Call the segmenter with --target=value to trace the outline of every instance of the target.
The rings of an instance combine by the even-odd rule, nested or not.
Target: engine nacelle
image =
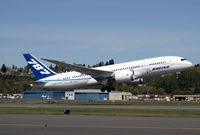
[[[134,71],[129,70],[125,70],[125,71],[116,72],[114,75],[115,81],[118,82],[129,82],[134,80]]]
[[[136,85],[140,84],[143,84],[144,82],[143,78],[138,78],[130,82],[130,84]]]

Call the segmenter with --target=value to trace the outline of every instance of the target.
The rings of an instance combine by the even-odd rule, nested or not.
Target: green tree
[[[171,95],[183,95],[185,93],[181,90],[175,90],[171,92]]]
[[[114,60],[112,59],[110,60],[109,61],[109,65],[110,65],[114,64]]]
[[[6,73],[7,72],[7,68],[6,68],[5,64],[3,64],[1,70],[1,72]]]
[[[185,92],[184,90],[184,95],[192,95],[192,92],[190,90],[186,90]]]

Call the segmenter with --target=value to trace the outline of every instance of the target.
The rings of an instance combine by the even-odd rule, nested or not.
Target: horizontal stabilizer
[[[43,85],[47,82],[43,82],[31,81],[25,81],[23,82],[16,82],[16,84],[20,84],[31,85]]]

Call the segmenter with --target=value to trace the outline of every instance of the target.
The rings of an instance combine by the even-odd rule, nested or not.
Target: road
[[[18,134],[23,135],[42,135],[46,134],[51,135],[59,134],[60,135],[64,134],[73,135],[121,135],[121,134],[126,135],[134,135],[132,134],[141,135],[153,135],[157,134],[162,135],[200,135],[200,118],[170,118],[148,117],[142,117],[110,116],[93,116],[71,115],[25,115],[19,114],[21,115],[14,115],[6,114],[4,115],[0,115],[0,135],[14,135]]]

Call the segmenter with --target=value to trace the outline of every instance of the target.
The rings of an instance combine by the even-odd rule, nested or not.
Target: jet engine
[[[114,77],[115,81],[118,82],[132,82],[136,80],[137,82],[137,78],[140,77],[141,73],[137,72],[139,71],[129,70],[125,70],[123,71],[115,72]]]
[[[129,70],[117,72],[114,74],[114,78],[116,82],[129,82],[134,80],[134,71]]]

